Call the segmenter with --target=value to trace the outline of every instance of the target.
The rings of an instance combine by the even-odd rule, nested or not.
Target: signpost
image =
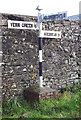
[[[39,6],[35,9],[38,10],[38,23],[39,33],[39,37],[38,35],[39,39],[39,87],[42,87],[43,86],[42,82],[43,83],[42,70],[42,37],[40,37],[40,34],[42,30],[42,23],[40,19],[41,14],[40,11],[43,10],[39,8]]]
[[[62,13],[59,14],[47,16],[43,15],[43,18],[40,12],[42,9],[39,8],[39,6],[35,9],[38,10],[38,23],[34,22],[17,21],[9,20],[8,21],[8,28],[11,29],[27,29],[31,30],[29,29],[35,30],[39,30],[39,37],[38,35],[39,39],[39,87],[43,87],[43,83],[42,70],[42,38],[61,38],[61,32],[59,31],[46,31],[42,30],[42,21],[45,22],[43,21],[48,21],[49,20],[50,21],[52,19],[59,20],[56,18],[61,18],[62,19],[66,17],[66,14],[60,14]]]
[[[38,23],[39,33],[39,37],[38,35],[39,39],[39,87],[43,87],[43,82],[42,69],[42,38],[61,38],[61,32],[55,31],[43,31],[42,28],[42,22],[41,15],[40,11],[43,10],[39,8],[39,6],[35,9],[38,10]]]

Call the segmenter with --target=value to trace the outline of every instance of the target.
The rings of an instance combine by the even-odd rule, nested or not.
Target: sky
[[[42,14],[49,14],[54,13],[52,14],[60,12],[67,11],[67,16],[69,16],[79,14],[79,4],[80,0],[0,0],[0,13],[8,13],[13,14],[28,15],[34,15],[36,16],[38,12],[37,13],[36,8],[39,4],[40,8],[44,9],[42,11]]]

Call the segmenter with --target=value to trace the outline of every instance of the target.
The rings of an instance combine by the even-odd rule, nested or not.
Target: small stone
[[[5,63],[0,63],[0,66],[4,64]]]
[[[4,52],[0,51],[0,55],[1,54]]]
[[[32,70],[33,66],[33,65],[31,65],[30,67]]]
[[[18,54],[19,53],[22,51],[18,50]]]
[[[31,115],[31,112],[27,112],[23,114],[22,117],[26,117],[25,118],[29,115]]]
[[[22,53],[24,53],[23,50]]]
[[[33,46],[31,45],[28,47],[33,48]]]
[[[25,41],[25,38],[23,38],[23,41]]]
[[[16,84],[14,83],[13,82],[12,88],[16,88]]]
[[[65,64],[68,64],[68,60],[65,60]]]
[[[5,39],[7,39],[7,36],[5,36]]]
[[[24,67],[23,72],[26,72],[28,70],[25,68]]]
[[[11,70],[10,73],[13,73],[13,70]]]
[[[73,53],[73,57],[75,58],[76,57],[76,53],[74,51]]]
[[[18,43],[18,41],[13,42],[16,43]]]

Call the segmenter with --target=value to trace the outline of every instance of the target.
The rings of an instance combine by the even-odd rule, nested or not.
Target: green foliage
[[[2,108],[0,106],[0,113],[2,113]]]
[[[81,107],[80,108],[81,104],[81,89],[79,85],[74,85],[74,87],[70,90],[71,89],[67,89],[64,93],[58,93],[58,96],[57,99],[50,100],[52,99],[46,100],[40,100],[40,103],[34,102],[35,103],[28,102],[22,98],[15,97],[14,99],[11,99],[7,101],[7,102],[3,104],[3,118],[15,118],[19,117],[18,118],[22,117],[22,115],[28,111],[32,112],[31,113],[31,115],[27,115],[27,118],[73,118],[80,117]],[[60,94],[60,97],[59,95]]]
[[[4,105],[2,105],[3,107],[2,111],[4,115],[5,114],[11,114],[15,113],[19,115],[20,114],[24,113],[25,111],[24,107],[22,106],[21,105],[19,101],[18,97],[14,97],[16,98],[10,99],[6,102],[2,104]]]
[[[80,83],[75,84],[74,82],[74,87],[72,88],[72,92],[76,93],[77,92],[81,92],[81,87]]]

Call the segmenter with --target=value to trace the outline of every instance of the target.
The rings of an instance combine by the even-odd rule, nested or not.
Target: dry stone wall
[[[3,63],[2,68],[2,75],[0,70],[0,80],[2,77],[2,95],[4,100],[8,99],[14,96],[22,95],[23,91],[23,89],[34,84],[38,83],[39,77],[39,68],[38,49],[38,31],[32,30],[24,30],[12,29],[8,29],[8,24],[7,20],[11,20],[26,21],[36,21],[37,19],[36,17],[30,16],[13,15],[9,14],[0,14],[0,48],[3,53],[2,60]],[[62,35],[61,34],[61,39],[45,39],[45,38],[42,40],[43,44],[43,86],[48,86],[51,88],[56,89],[60,89],[65,87],[66,86],[72,86],[74,82],[80,80],[80,62],[81,64],[80,57],[80,30],[80,25],[79,21],[74,21],[64,20],[62,21],[55,21],[44,23],[42,29],[44,30],[48,30],[61,31]],[[1,46],[2,43],[2,48]]]
[[[44,75],[46,79],[43,80],[47,82],[44,84],[48,84],[47,85],[52,87],[53,88],[62,88],[66,86],[72,86],[75,81],[77,82],[78,80],[78,73],[79,75],[78,71],[79,67],[78,62],[78,58],[77,54],[78,56],[79,42],[78,44],[80,34],[79,29],[80,31],[79,26],[79,22],[77,21],[54,21],[54,22],[46,24],[45,25],[44,29],[47,30],[56,30],[61,31],[62,35],[62,38],[60,39],[54,39],[50,40],[50,39],[44,41],[46,42],[45,45],[47,44],[47,47],[46,45],[43,51],[44,51],[43,57],[45,58],[43,64],[45,64],[46,65],[42,67],[45,71],[45,66],[46,66],[47,67],[47,71],[42,72],[45,73]],[[49,75],[48,76],[48,77],[45,76]]]
[[[2,61],[2,42],[1,35],[2,37],[1,32],[1,28],[0,30],[0,108],[1,110],[2,108],[2,69],[1,65]],[[0,109],[0,120],[1,118],[2,120],[2,113]],[[0,17],[0,25],[1,23],[1,15]]]
[[[78,55],[77,53],[78,61],[79,68],[78,71],[78,75],[80,83],[81,85],[81,18],[80,20],[80,24],[79,22],[80,26],[80,33],[79,31],[80,34],[78,40]]]

